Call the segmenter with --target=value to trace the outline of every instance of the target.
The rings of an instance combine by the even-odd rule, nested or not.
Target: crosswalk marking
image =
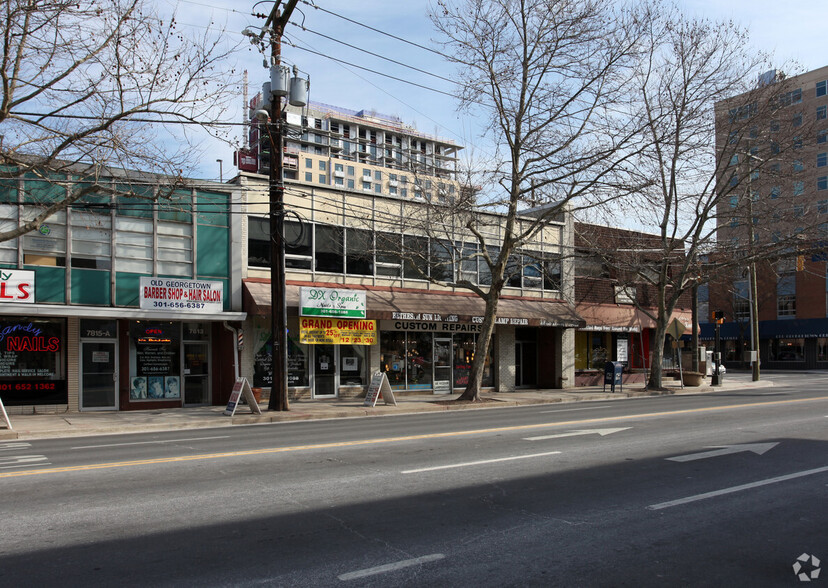
[[[9,451],[16,450],[27,449],[31,447],[31,443],[21,442],[8,442],[6,443],[0,443],[0,451]]]
[[[20,455],[18,456],[10,456],[0,459],[0,469],[7,469],[35,465],[50,465],[50,462],[47,461],[48,457],[41,455]]]

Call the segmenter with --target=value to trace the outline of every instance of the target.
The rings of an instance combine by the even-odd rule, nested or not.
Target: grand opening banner
[[[377,325],[375,320],[343,319],[333,319],[302,317],[300,321],[300,343],[311,344],[326,344],[343,345],[347,344],[360,345],[373,345],[377,343]]]

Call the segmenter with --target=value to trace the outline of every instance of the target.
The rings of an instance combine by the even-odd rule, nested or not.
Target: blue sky
[[[450,93],[451,83],[372,57],[368,52],[379,54],[447,78],[452,78],[452,67],[435,54],[387,37],[299,2],[291,21],[305,24],[309,31],[291,25],[286,31],[286,40],[324,55],[319,55],[284,44],[283,61],[298,66],[311,79],[310,99],[357,110],[366,109],[397,116],[420,131],[453,140],[464,145],[474,144],[476,121],[467,115],[458,113],[453,99],[448,96],[393,80],[333,61],[325,55]],[[823,0],[684,0],[679,2],[689,13],[714,19],[731,19],[749,29],[752,47],[775,54],[775,64],[796,60],[805,71],[828,65],[824,56],[825,18],[828,14],[828,3]],[[426,13],[429,2],[425,0],[390,2],[386,0],[314,0],[321,8],[427,47],[438,48],[433,41],[434,34]],[[253,8],[253,3],[224,0],[156,0],[161,14],[176,10],[183,30],[189,27],[202,32],[206,26],[225,26],[233,43],[245,40],[240,33],[246,26],[259,27],[265,22],[249,15],[250,11],[269,12],[272,4],[264,1]],[[224,179],[232,176],[232,147],[222,143],[207,142],[199,176],[218,180],[218,158],[223,159]],[[262,55],[252,45],[246,44],[237,55],[237,67],[248,70],[251,97],[269,76],[262,64]],[[236,110],[228,115],[229,121],[240,122],[242,117],[242,98],[240,94]],[[346,42],[358,48],[349,48],[309,32],[314,31]]]

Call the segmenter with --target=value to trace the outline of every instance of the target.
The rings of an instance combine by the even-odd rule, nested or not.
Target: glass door
[[[329,344],[313,345],[315,354],[314,369],[313,396],[317,398],[322,397],[335,397],[337,389],[336,350],[336,346]]]
[[[117,393],[118,375],[116,367],[117,355],[117,346],[115,341],[82,341],[81,346],[81,410],[118,410]]]
[[[522,388],[535,387],[537,384],[537,343],[534,341],[516,341],[515,346],[515,388]]]
[[[452,390],[452,383],[451,379],[452,373],[452,339],[440,339],[434,338],[434,353],[433,357],[434,365],[434,374],[433,389],[435,394],[450,394]]]
[[[209,346],[207,342],[185,342],[183,346],[184,352],[184,405],[200,405],[209,404],[211,396],[210,391],[209,356]],[[174,380],[167,384],[166,398],[177,398],[178,386]],[[176,389],[170,389],[171,385]]]

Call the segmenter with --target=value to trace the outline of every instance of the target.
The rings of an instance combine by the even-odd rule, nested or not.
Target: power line
[[[27,116],[41,118],[58,118],[80,120],[104,121],[109,120],[112,122],[136,122],[204,126],[249,126],[249,123],[229,122],[217,122],[219,121],[207,122],[190,120],[179,118],[169,120],[159,119],[153,119],[135,118],[131,116],[126,116],[122,119],[118,121],[115,120],[115,115],[103,118],[103,120],[100,116],[73,114],[43,113],[27,112],[10,112],[10,115],[18,116],[22,117]],[[26,120],[24,122],[35,122]]]
[[[367,50],[365,49],[308,28],[303,25],[299,25],[295,23],[289,23],[299,27],[303,30],[348,47],[369,55],[382,59],[389,62],[430,76],[450,83],[455,84],[456,81],[404,63],[387,57]]]
[[[387,74],[378,71],[370,68],[354,64],[350,62],[304,47],[298,45],[290,41],[285,41],[286,43],[295,48],[344,64],[397,81],[447,96],[452,98],[456,98],[454,94],[440,90]]]
[[[307,0],[300,0],[305,4],[311,7],[331,15],[388,37],[421,49],[430,52],[447,59],[451,59],[450,57],[436,50],[383,31],[323,8]]]

